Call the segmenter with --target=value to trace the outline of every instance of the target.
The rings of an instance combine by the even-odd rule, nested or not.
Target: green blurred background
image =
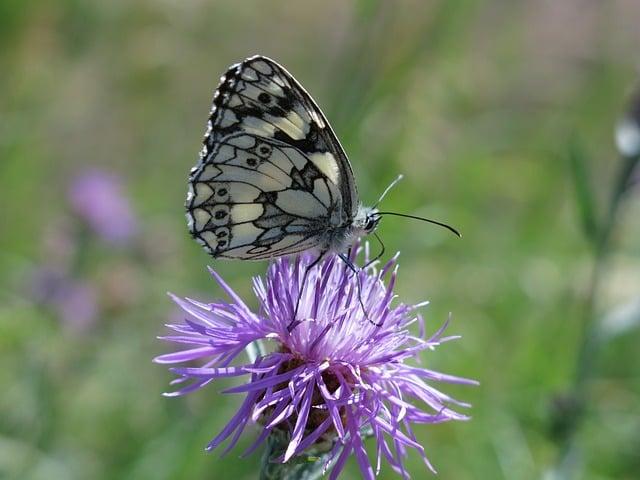
[[[567,401],[584,325],[593,256],[582,229],[570,167],[572,151],[590,177],[597,214],[603,212],[619,162],[612,137],[616,121],[625,110],[637,80],[640,4],[633,0],[424,1],[208,2],[201,0],[87,1],[1,0],[0,15],[0,479],[256,479],[260,455],[237,459],[253,437],[251,429],[234,452],[223,458],[202,451],[236,409],[239,399],[218,394],[230,383],[221,382],[184,398],[162,398],[173,376],[150,359],[174,348],[156,339],[177,312],[165,292],[214,299],[222,294],[204,268],[212,264],[242,296],[251,298],[249,276],[264,272],[266,263],[214,262],[187,235],[183,209],[188,171],[196,161],[214,88],[227,66],[259,52],[285,65],[316,98],[348,151],[364,203],[371,203],[399,172],[407,177],[384,201],[384,209],[444,219],[462,230],[462,240],[432,226],[386,217],[379,230],[390,252],[402,251],[398,293],[407,301],[432,300],[424,314],[432,332],[453,312],[449,333],[464,337],[424,356],[428,367],[480,380],[480,388],[442,385],[443,390],[473,403],[472,422],[417,428],[417,433],[442,479],[557,479],[564,420],[572,416],[572,400]],[[586,414],[572,442],[570,463],[577,479],[636,479],[640,470],[640,373],[637,299],[640,294],[640,195],[631,193],[621,212],[595,304],[598,316],[626,306],[626,324],[609,315],[607,343],[591,367]],[[116,245],[91,233],[69,201],[70,184],[89,167],[119,175],[136,217],[137,233]],[[66,281],[79,296],[78,304],[65,305],[68,295],[42,290],[42,276],[51,290]],[[430,476],[415,454],[407,467],[415,479]],[[343,478],[360,478],[356,465],[351,464]],[[380,478],[397,478],[387,467]]]

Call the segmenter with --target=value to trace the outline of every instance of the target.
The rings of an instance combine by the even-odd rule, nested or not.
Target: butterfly
[[[261,260],[298,253],[309,250],[323,252],[331,251],[342,252],[357,238],[374,230],[380,219],[375,210],[360,205],[351,165],[343,149],[324,115],[311,97],[289,72],[274,61],[264,56],[253,56],[233,66],[223,75],[216,91],[198,164],[191,171],[186,205],[189,232],[214,257],[250,260]]]
[[[273,60],[258,54],[232,66],[221,78],[215,93],[199,161],[190,174],[186,204],[188,228],[194,239],[214,258],[262,260],[309,251],[319,252],[319,258],[329,251],[340,253],[348,249],[356,239],[375,230],[383,213],[372,207],[365,207],[360,203],[352,169],[345,152],[323,113],[311,97],[289,72]]]

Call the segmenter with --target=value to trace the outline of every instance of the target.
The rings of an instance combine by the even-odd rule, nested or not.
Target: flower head
[[[93,229],[98,235],[111,244],[125,244],[132,238],[136,231],[136,219],[128,199],[125,195],[119,177],[98,169],[85,171],[75,178],[68,191],[69,202],[73,211]]]
[[[76,333],[86,333],[96,324],[98,317],[98,301],[95,289],[89,282],[83,282],[73,279],[66,271],[52,267],[42,266],[33,273],[30,286],[32,295],[37,302],[52,309],[60,319],[65,327]]]
[[[413,434],[411,425],[468,419],[449,406],[468,406],[438,391],[430,382],[477,383],[404,363],[420,353],[454,337],[442,337],[444,327],[429,338],[424,338],[422,317],[416,312],[419,305],[394,304],[393,288],[397,271],[395,258],[379,270],[373,265],[355,274],[341,258],[331,255],[308,271],[306,282],[302,283],[311,258],[305,255],[295,260],[286,258],[275,260],[269,268],[264,281],[260,278],[254,279],[254,290],[260,305],[258,312],[253,312],[215,272],[210,272],[230,298],[230,302],[203,303],[190,299],[173,298],[189,316],[184,323],[168,325],[176,334],[162,338],[184,345],[187,349],[157,357],[155,362],[171,364],[198,361],[202,366],[171,368],[180,377],[174,382],[185,385],[170,396],[189,393],[219,378],[247,376],[247,382],[224,392],[245,395],[244,401],[230,422],[206,447],[211,451],[231,436],[226,452],[234,446],[246,425],[251,421],[262,425],[262,433],[246,453],[252,452],[272,433],[285,434],[287,442],[278,461],[285,462],[320,444],[330,444],[331,479],[337,479],[351,453],[355,456],[364,478],[376,478],[364,446],[364,437],[372,435],[377,443],[377,472],[383,457],[402,477],[409,478],[402,461],[409,447],[417,450],[431,469],[423,448]],[[268,341],[272,348],[248,363],[234,362],[244,349],[255,341]],[[288,330],[300,295],[296,319],[301,320],[293,330]],[[415,322],[421,333],[417,336],[409,332],[408,327]]]

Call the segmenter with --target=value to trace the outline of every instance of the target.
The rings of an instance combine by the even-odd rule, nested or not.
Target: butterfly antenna
[[[397,178],[388,185],[381,195],[378,200],[373,207],[375,209],[381,202],[390,190],[398,183],[403,179],[403,175],[401,173]]]
[[[462,234],[458,230],[451,226],[447,224],[434,220],[423,217],[393,212],[375,212],[375,215],[391,215],[396,216],[418,220],[434,224],[442,227],[447,229],[459,237],[462,237]]]

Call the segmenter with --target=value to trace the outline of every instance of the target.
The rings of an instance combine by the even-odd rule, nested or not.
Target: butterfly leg
[[[308,275],[311,269],[318,265],[319,263],[328,252],[328,250],[323,250],[313,262],[306,266],[300,285],[297,298],[295,307],[291,321],[287,327],[287,330],[290,334],[302,321],[296,319],[299,308],[302,295],[305,288]]]
[[[362,299],[362,287],[361,278],[359,274],[360,270],[350,259],[347,255],[343,254],[338,254],[339,257],[356,276],[357,281],[358,295],[358,299],[363,312],[366,319],[372,324],[377,327],[381,327],[384,323],[377,323],[370,319],[365,307],[364,303]]]
[[[385,246],[382,240],[374,230],[373,234],[379,243],[381,247],[381,249],[379,253],[372,259],[367,262],[362,268],[365,269],[379,260],[384,255],[385,251]]]

